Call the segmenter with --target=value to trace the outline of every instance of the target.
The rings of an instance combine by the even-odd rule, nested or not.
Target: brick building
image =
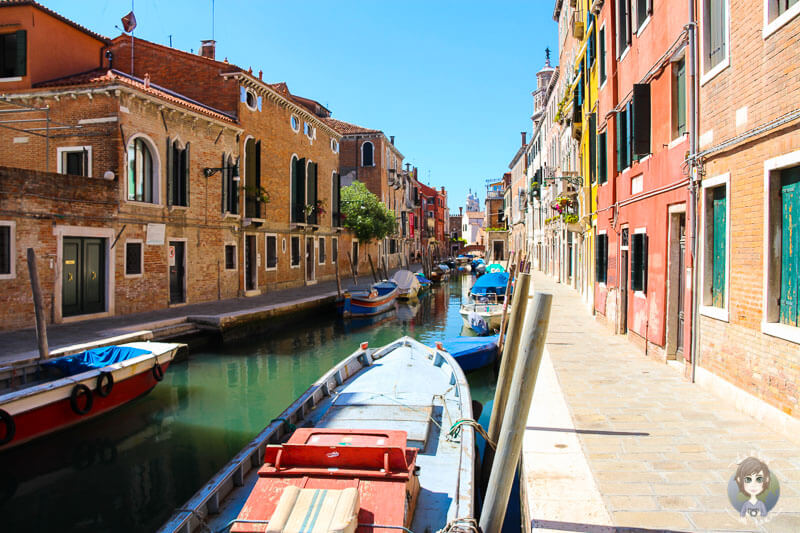
[[[783,428],[795,434],[800,430],[800,410],[798,388],[800,375],[800,321],[798,315],[798,281],[800,277],[800,83],[800,3],[760,1],[750,3],[724,2],[717,18],[699,8],[699,146],[698,163],[700,177],[697,282],[699,341],[697,381],[713,387],[772,427]]]

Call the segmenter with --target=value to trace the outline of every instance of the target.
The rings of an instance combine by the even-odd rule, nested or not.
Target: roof
[[[332,128],[343,135],[358,134],[383,134],[381,130],[370,129],[335,119],[328,117],[321,119]]]
[[[102,85],[116,83],[130,87],[139,91],[182,106],[192,111],[223,121],[234,122],[235,118],[225,113],[190,99],[180,94],[154,84],[147,83],[143,80],[115,70],[96,69],[91,71],[39,83],[34,86],[35,88],[72,87]]]
[[[280,83],[266,84],[284,97],[305,108],[320,118],[329,118],[331,113],[330,110],[315,100],[299,96],[291,93],[286,82],[278,82]]]
[[[109,38],[92,31],[85,27],[44,6],[33,0],[0,0],[0,8],[5,7],[9,7],[24,6],[28,5],[34,7],[55,18],[92,37],[107,44],[111,42]]]

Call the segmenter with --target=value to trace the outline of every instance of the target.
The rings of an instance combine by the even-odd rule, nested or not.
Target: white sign
[[[147,224],[146,243],[148,245],[164,245],[165,241],[165,224]]]
[[[173,246],[169,246],[169,266],[175,266],[175,247]]]

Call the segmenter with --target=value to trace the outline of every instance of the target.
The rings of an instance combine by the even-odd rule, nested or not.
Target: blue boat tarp
[[[395,282],[390,280],[388,281],[383,281],[373,284],[372,288],[376,290],[379,296],[382,296],[390,293],[398,287],[398,284]]]
[[[442,347],[455,358],[464,371],[469,371],[481,368],[493,362],[497,357],[499,334],[494,336],[478,337],[474,337],[462,336],[445,339],[442,343]]]
[[[487,294],[491,294],[504,295],[509,276],[507,272],[486,273],[476,281],[471,290],[471,293],[476,295]]]
[[[429,285],[433,282],[427,278],[422,274],[420,273],[416,273],[416,275],[421,284],[425,285]]]
[[[45,367],[56,368],[66,376],[74,375],[91,370],[102,368],[109,365],[150,353],[146,350],[132,347],[114,346],[108,346],[85,351],[77,354],[61,357],[44,362],[41,366]]]
[[[487,273],[500,272],[506,272],[506,269],[501,265],[496,263],[492,263],[494,264],[491,264],[486,267],[486,271]]]

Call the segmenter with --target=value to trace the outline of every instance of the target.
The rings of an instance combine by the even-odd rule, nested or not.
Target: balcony
[[[487,194],[487,199],[491,200],[492,199],[497,199],[502,200],[505,194],[501,191],[488,191]]]

